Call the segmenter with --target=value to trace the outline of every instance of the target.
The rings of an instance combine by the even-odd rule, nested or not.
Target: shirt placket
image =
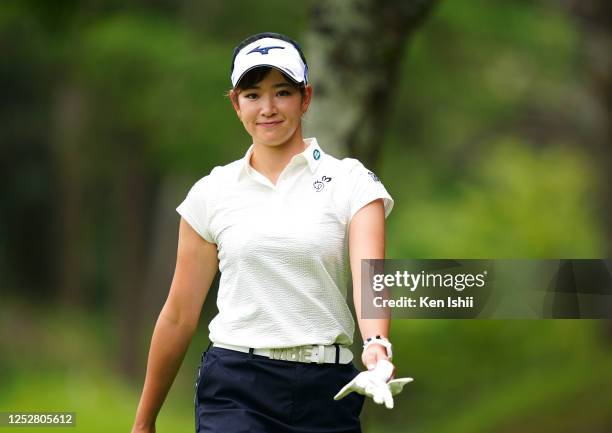
[[[291,188],[291,182],[297,175],[300,167],[298,167],[299,163],[296,159],[292,159],[280,174],[277,180],[275,187],[275,191],[282,194],[282,193],[286,192],[288,188]]]

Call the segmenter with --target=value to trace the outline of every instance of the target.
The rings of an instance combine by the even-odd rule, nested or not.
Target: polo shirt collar
[[[307,148],[300,155],[305,158],[307,162],[312,173],[315,172],[323,157],[324,154],[317,141],[315,137],[303,139],[307,146]]]
[[[315,172],[323,157],[324,154],[315,137],[303,139],[307,146],[303,152],[295,155],[290,162],[296,159],[306,160],[310,170],[313,174]],[[252,174],[254,170],[250,164],[250,159],[254,149],[253,143],[248,149],[244,157],[243,157],[239,171],[239,177],[244,173]]]

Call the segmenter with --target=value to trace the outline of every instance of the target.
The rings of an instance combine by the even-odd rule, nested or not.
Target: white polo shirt
[[[346,301],[347,284],[350,268],[348,257],[348,227],[353,215],[365,205],[379,198],[383,198],[386,218],[393,207],[393,201],[378,178],[354,158],[340,160],[323,152],[315,138],[305,139],[307,146],[304,152],[294,156],[278,177],[276,185],[249,165],[253,146],[248,149],[244,158],[214,169],[195,184],[176,211],[206,240],[217,245],[221,277],[217,301],[219,312],[209,324],[211,342],[259,348],[274,348],[313,344],[352,344],[355,325]]]

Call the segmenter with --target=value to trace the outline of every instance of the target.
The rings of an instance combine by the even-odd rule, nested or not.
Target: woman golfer
[[[339,160],[328,154],[315,138],[303,138],[301,120],[311,102],[313,91],[307,79],[307,63],[297,43],[283,35],[265,32],[245,39],[234,51],[231,70],[232,89],[229,94],[234,110],[253,141],[243,158],[213,170],[195,184],[177,210],[181,216],[176,267],[168,298],[161,312],[152,337],[146,377],[132,432],[155,432],[155,420],[197,327],[201,308],[218,268],[221,274],[217,303],[219,312],[209,324],[211,346],[205,351],[198,373],[195,396],[195,431],[227,433],[250,432],[272,433],[361,432],[359,417],[365,396],[348,391],[345,398],[334,400],[336,393],[358,375],[349,348],[353,340],[354,324],[346,299],[349,259],[355,291],[354,300],[361,334],[366,342],[360,359],[370,371],[379,360],[389,358],[391,347],[388,339],[389,320],[361,318],[360,292],[361,258],[384,258],[384,222],[394,203],[379,179],[356,159]]]

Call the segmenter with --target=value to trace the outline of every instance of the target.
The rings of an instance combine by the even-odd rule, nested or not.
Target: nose
[[[277,110],[274,102],[274,98],[271,96],[267,95],[261,98],[262,105],[261,106],[261,114],[266,117],[269,117],[274,115],[277,114]]]

